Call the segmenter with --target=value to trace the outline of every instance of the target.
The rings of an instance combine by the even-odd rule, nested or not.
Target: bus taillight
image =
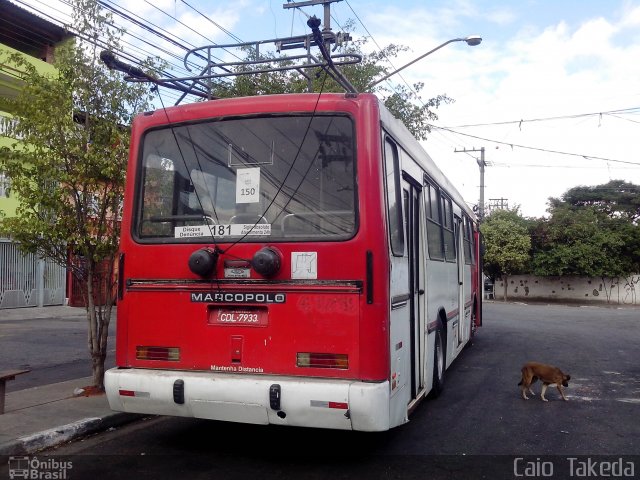
[[[343,369],[348,369],[348,354],[316,353],[297,353],[297,361],[296,363],[298,367],[322,368]]]
[[[139,360],[173,361],[180,361],[180,349],[176,347],[141,346],[136,346],[136,358]]]

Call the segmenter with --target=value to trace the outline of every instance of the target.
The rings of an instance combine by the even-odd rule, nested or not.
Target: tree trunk
[[[507,302],[508,286],[508,275],[504,275],[502,276],[503,282],[503,301]]]
[[[107,354],[108,332],[112,307],[115,300],[113,292],[113,259],[109,259],[103,263],[110,265],[105,269],[97,268],[96,262],[91,259],[87,261],[86,284],[86,306],[88,325],[88,343],[89,351],[92,362],[93,386],[99,391],[104,391],[104,384],[105,362]],[[97,293],[95,289],[94,279],[97,279]]]
[[[104,386],[105,360],[105,356],[100,355],[96,356],[92,356],[92,365],[93,385],[96,389],[100,391],[104,391]]]

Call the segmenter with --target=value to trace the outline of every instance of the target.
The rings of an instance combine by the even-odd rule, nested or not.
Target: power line
[[[100,48],[111,48],[102,38],[92,38],[84,37],[74,26],[70,24],[70,20],[62,20],[46,13],[37,7],[20,0],[13,0],[17,3],[19,3],[43,18],[45,18],[57,25],[61,25],[71,33],[77,37]],[[141,66],[144,62],[130,53],[123,50],[118,50],[118,55],[130,62]],[[164,71],[160,72],[167,77],[171,77],[171,75]],[[59,0],[67,5],[71,5],[71,2],[63,0]],[[111,24],[112,27],[118,28],[115,24]],[[171,92],[170,96],[175,96],[174,92]],[[59,10],[53,9],[58,12],[63,13]],[[42,2],[37,2],[42,4]]]
[[[392,62],[386,54],[384,54],[383,50],[353,8],[348,0],[345,1],[347,5],[358,21],[362,26],[367,34],[372,40],[378,49],[383,55],[385,59],[391,66],[395,70],[396,68]],[[417,98],[423,106],[426,106],[420,97],[418,93],[406,80],[402,75],[398,73],[399,77],[409,89],[411,91],[415,94]],[[393,85],[388,79],[386,84],[389,84],[393,91]]]
[[[152,42],[139,36],[135,35],[125,28],[124,33],[152,47],[157,49],[164,54],[175,59],[182,61],[184,57],[163,48],[156,44],[150,43]],[[154,24],[127,9],[122,7],[112,0],[107,0],[111,3],[120,7],[122,11],[126,12],[131,15],[136,17],[143,22],[147,22],[158,30],[168,35],[172,35],[182,42],[187,44],[192,47],[195,47],[190,43],[185,41],[165,29]],[[176,69],[187,72],[183,66],[178,66],[169,62],[168,63]],[[136,24],[135,23],[134,26],[138,26],[138,28],[143,28]],[[149,32],[149,29],[144,28],[145,31]],[[143,53],[150,54],[150,52],[143,51],[145,52]],[[153,34],[157,36],[157,33]]]
[[[509,146],[513,148],[519,148],[549,153],[571,156],[581,157],[587,160],[597,160],[618,163],[640,166],[640,163],[615,159],[613,159],[591,155],[574,153],[542,148],[523,145],[490,139],[474,135],[458,132],[450,128],[436,126],[429,124],[430,128],[447,131],[459,135],[497,144]]]
[[[126,20],[139,27],[178,47],[186,51],[190,51],[190,48],[182,43],[158,31],[156,26],[149,22],[140,21],[127,14],[115,7],[106,3],[101,0],[97,0],[98,4]]]
[[[50,16],[37,8],[20,1],[21,0],[14,0],[32,9],[40,15],[45,16],[68,29],[73,31],[73,26],[69,24],[71,19],[64,20]],[[156,45],[154,45],[142,38],[137,36],[126,30],[125,29],[125,34],[130,36],[139,41],[145,43],[158,49],[164,53],[171,56],[171,52],[162,49]],[[139,46],[131,44],[125,40],[120,40],[124,43],[148,55],[153,55],[152,53],[144,50]],[[60,0],[60,2],[72,7],[71,1]],[[63,15],[67,15],[60,10],[53,7],[49,7],[53,10]],[[142,64],[141,60],[137,59],[131,55],[128,56],[134,59],[135,63]],[[39,4],[48,6],[47,4],[38,0],[34,0]],[[110,23],[114,28],[118,28],[114,23]],[[175,64],[168,63],[175,67]],[[124,54],[123,50],[120,54]]]
[[[626,118],[620,116],[615,114],[610,113],[607,115],[621,120],[622,120],[634,123],[640,123],[640,121],[638,121]]]
[[[609,167],[605,165],[591,165],[587,166],[581,165],[563,165],[525,164],[504,163],[500,162],[492,162],[491,166],[498,168],[547,168],[570,169],[608,169]],[[640,168],[640,164],[634,166],[620,167],[613,167],[617,170],[629,170],[633,169]]]
[[[214,25],[229,36],[235,41],[239,43],[244,43],[243,40],[238,37],[217,23],[207,16],[202,13],[184,0],[181,0],[183,3]]]
[[[215,46],[216,44],[214,41],[210,39],[181,21],[174,16],[170,14],[158,7],[153,4],[147,0],[144,1],[154,8],[158,10],[181,25],[182,25],[203,38]],[[224,50],[234,56],[238,59],[240,59],[239,57],[225,48]],[[202,14],[196,10],[194,10],[205,18],[208,18]],[[222,61],[219,57],[212,57],[217,60]],[[214,25],[218,26],[218,24],[209,19]],[[190,44],[194,49],[197,46]],[[190,6],[189,4],[186,5]]]
[[[463,128],[487,126],[498,126],[516,124],[521,125],[525,123],[551,121],[558,120],[573,119],[585,117],[608,115],[615,116],[615,114],[638,112],[640,113],[640,107],[633,107],[629,108],[607,111],[567,115],[530,119],[525,119],[485,123],[469,124],[445,127],[442,128]]]

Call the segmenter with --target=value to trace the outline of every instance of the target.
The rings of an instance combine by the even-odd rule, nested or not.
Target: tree
[[[632,214],[620,214],[621,211],[628,211],[625,206],[607,205],[607,201],[597,200],[592,195],[587,195],[590,199],[579,193],[588,187],[577,187],[568,191],[563,197],[571,202],[550,198],[549,218],[541,222],[536,230],[533,267],[536,275],[581,275],[595,277],[609,277],[622,276],[640,271],[640,227],[632,222]],[[603,186],[589,188],[594,191]]]
[[[343,92],[343,88],[332,79],[326,77],[319,68],[316,72],[309,71],[309,81],[297,72],[285,71],[236,76],[230,81],[217,81],[211,93],[220,98],[285,93],[298,93],[307,92],[310,80],[313,92]],[[437,115],[434,110],[442,104],[450,103],[454,100],[444,95],[439,95],[423,102],[419,96],[425,85],[421,81],[411,87],[405,86],[398,86],[392,91],[381,85],[375,87],[372,91],[381,95],[386,106],[396,118],[400,119],[414,136],[420,140],[425,140],[430,130],[429,122],[437,120]],[[365,53],[368,37],[342,45],[337,52],[344,54],[357,54],[363,57],[362,62],[341,67],[342,72],[359,92],[368,91],[367,87],[378,78],[389,73],[388,61],[397,57],[400,52],[407,50],[407,47],[391,44],[379,51]],[[246,60],[254,60],[264,59],[265,63],[278,57],[273,54],[261,54],[259,58],[249,49],[246,53]],[[262,69],[264,64],[236,67],[236,71],[249,71]],[[280,65],[293,64],[285,61]],[[352,24],[348,24],[345,28],[350,29]]]
[[[625,219],[635,224],[640,220],[640,186],[621,180],[612,180],[605,184],[594,186],[578,186],[569,190],[562,196],[562,200],[550,199],[552,206],[557,205],[563,202],[576,207],[594,207],[596,211],[601,212],[612,218],[618,218]]]
[[[104,16],[95,0],[75,0],[73,4],[73,20],[77,38],[61,47],[55,53],[56,76],[42,76],[18,54],[6,59],[23,71],[24,89],[17,98],[3,100],[2,109],[11,112],[17,120],[16,137],[22,139],[11,147],[5,147],[0,153],[0,169],[8,173],[20,201],[16,217],[1,219],[0,233],[19,242],[23,250],[48,257],[66,266],[82,285],[87,309],[88,345],[92,363],[94,387],[104,390],[104,372],[110,316],[115,299],[114,275],[120,228],[119,222],[130,135],[128,127],[133,115],[148,108],[151,98],[147,85],[125,83],[120,74],[109,71],[99,61],[98,48],[92,40],[99,38],[112,49],[117,48],[121,32],[112,27],[109,15]]]
[[[507,294],[508,276],[523,272],[531,261],[530,251],[531,247],[531,240],[528,230],[528,221],[519,215],[518,208],[507,210],[496,210],[486,217],[480,228],[483,236],[485,245],[484,262],[484,271],[490,278],[502,277],[504,284],[504,292],[503,297],[506,302]]]
[[[607,257],[600,260],[599,276],[623,276],[640,272],[640,186],[621,180],[612,180],[605,184],[593,186],[580,186],[570,189],[562,196],[562,200],[550,199],[552,208],[558,208],[562,205],[568,205],[577,210],[584,208],[592,208],[597,217],[598,228],[590,242],[598,241],[602,243],[598,251]]]

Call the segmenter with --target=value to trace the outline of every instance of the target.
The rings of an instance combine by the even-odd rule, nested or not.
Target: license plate
[[[261,326],[268,326],[268,312],[266,308],[245,308],[241,309],[233,308],[212,308],[209,313],[209,323],[219,325]]]

